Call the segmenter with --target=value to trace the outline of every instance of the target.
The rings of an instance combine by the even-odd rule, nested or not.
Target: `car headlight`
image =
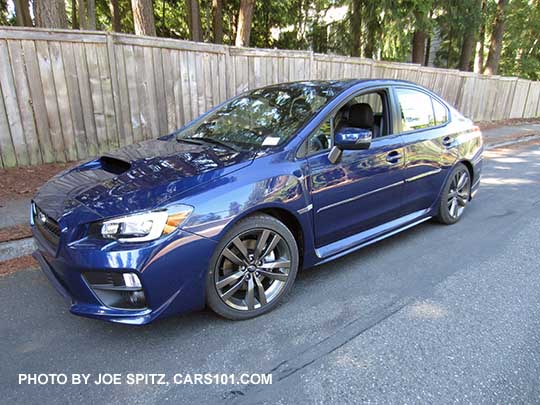
[[[193,210],[192,206],[182,205],[178,205],[173,208],[166,210],[154,211],[120,217],[100,222],[99,232],[103,238],[118,240],[120,242],[143,242],[155,240],[164,235],[169,234],[178,228],[187,218]]]

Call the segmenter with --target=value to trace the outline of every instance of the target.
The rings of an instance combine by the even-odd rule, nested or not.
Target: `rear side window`
[[[432,97],[433,103],[433,105],[435,120],[436,125],[441,125],[447,122],[448,120],[448,111],[446,107],[440,102]]]
[[[412,89],[398,88],[397,87],[396,92],[401,111],[402,130],[403,132],[431,127],[436,125],[436,124],[432,102],[432,98],[427,94]]]

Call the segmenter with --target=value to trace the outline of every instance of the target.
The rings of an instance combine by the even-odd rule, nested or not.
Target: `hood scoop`
[[[105,171],[116,175],[120,175],[128,171],[131,167],[131,163],[111,156],[103,156],[99,158],[99,162],[101,169]]]

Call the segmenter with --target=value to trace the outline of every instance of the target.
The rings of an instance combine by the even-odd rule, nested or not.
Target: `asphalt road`
[[[229,322],[207,312],[171,318],[141,328],[116,325],[71,316],[42,273],[30,269],[0,279],[0,326],[1,330],[0,395],[2,403],[66,402],[127,403],[215,403],[221,401],[251,403],[308,403],[339,402],[448,403],[452,402],[523,403],[540,402],[540,144],[524,144],[509,150],[498,149],[488,153],[481,190],[460,223],[449,227],[430,222],[331,263],[301,273],[291,294],[283,305],[266,316],[243,322]],[[18,373],[92,373],[91,382],[98,373],[138,373],[166,373],[169,381],[175,373],[272,373],[273,385],[99,385],[18,385]]]

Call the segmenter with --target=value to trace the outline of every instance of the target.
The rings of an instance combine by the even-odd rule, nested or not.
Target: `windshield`
[[[276,146],[287,141],[310,119],[323,108],[325,104],[343,89],[343,83],[337,82],[302,82],[290,84],[271,86],[255,90],[244,94],[228,102],[215,111],[195,122],[178,133],[176,139],[206,141],[243,149],[250,149],[264,147]]]

